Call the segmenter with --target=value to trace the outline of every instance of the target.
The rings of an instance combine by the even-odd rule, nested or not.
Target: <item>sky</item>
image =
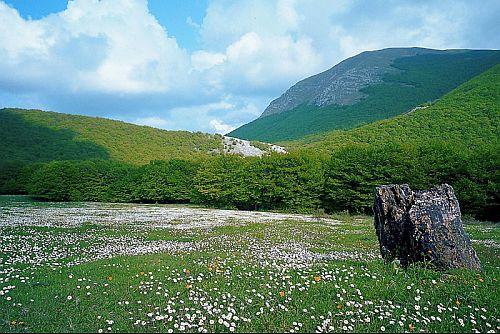
[[[346,58],[364,51],[392,47],[416,46],[443,49],[453,48],[496,49],[500,48],[499,0],[470,1],[450,0],[377,0],[369,1],[341,0],[98,0],[0,0],[0,107],[30,108],[109,118],[166,129],[225,133],[258,117],[270,102],[299,80],[325,70]]]

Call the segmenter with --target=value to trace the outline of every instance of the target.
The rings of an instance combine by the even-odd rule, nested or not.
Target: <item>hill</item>
[[[11,109],[0,109],[0,162],[12,161],[27,162],[42,162],[56,160],[106,159],[135,164],[143,164],[153,160],[157,160],[173,158],[188,158],[194,155],[206,154],[214,150],[221,150],[222,144],[220,136],[201,133],[193,133],[185,131],[167,131],[145,126],[140,126],[118,121],[101,118],[73,115],[35,110]]]
[[[231,154],[247,156],[268,154],[273,151],[284,151],[281,147],[258,142],[249,142],[233,138],[197,132],[179,131],[169,131],[107,119],[34,110],[14,109],[0,109],[0,193],[17,193],[25,191],[24,184],[38,164],[54,161],[74,161],[105,160],[119,164],[144,165],[157,160],[170,160],[175,159],[194,160],[220,154]]]
[[[223,152],[222,136],[182,131],[168,131],[107,119],[66,114],[36,110],[10,109],[0,109],[0,193],[9,194],[22,193],[26,191],[26,184],[39,163],[54,161],[70,161],[105,160],[124,164],[141,165],[154,160],[164,160],[176,158],[192,159],[209,155],[213,152]]]
[[[294,147],[328,154],[343,147],[355,145],[377,147],[389,144],[423,144],[433,141],[458,144],[472,150],[484,145],[500,145],[500,65],[497,65],[460,86],[431,105],[385,120],[379,121],[354,129],[342,131],[333,131],[325,134],[310,136],[303,139],[289,143]]]
[[[302,138],[308,135],[327,132],[336,129],[349,129],[379,120],[397,116],[425,103],[432,102],[468,80],[500,62],[500,52],[487,50],[436,50],[417,48],[395,48],[361,53],[344,61],[324,72],[301,81],[292,87],[279,98],[273,101],[259,118],[233,131],[229,135],[244,139],[277,142]]]
[[[416,189],[427,189],[437,184],[448,183],[454,187],[459,199],[463,211],[484,218],[498,221],[500,209],[500,174],[498,168],[500,163],[500,65],[497,65],[457,88],[431,105],[391,119],[377,122],[347,131],[334,131],[325,135],[317,135],[294,143],[296,154],[313,154],[326,157],[329,161],[325,168],[324,195],[323,199],[325,208],[330,211],[348,210],[355,211],[362,207],[368,213],[372,204],[374,187],[381,184],[406,183]]]

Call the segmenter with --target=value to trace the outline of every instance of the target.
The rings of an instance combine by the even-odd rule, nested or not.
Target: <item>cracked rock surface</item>
[[[380,246],[381,255],[386,261],[399,260],[404,267],[413,262],[427,262],[432,264],[436,269],[443,270],[455,268],[467,268],[475,270],[481,270],[481,264],[471,244],[471,240],[463,228],[459,204],[452,187],[446,183],[433,189],[422,191],[412,191],[408,185],[385,185],[376,188],[374,207],[375,227]]]

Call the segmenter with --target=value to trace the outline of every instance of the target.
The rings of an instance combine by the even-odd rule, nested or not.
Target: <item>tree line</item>
[[[238,156],[222,155],[192,160],[178,159],[151,162],[147,165],[137,166],[108,160],[60,161],[20,166],[14,163],[0,167],[3,171],[0,181],[0,193],[26,193],[41,199],[60,201],[91,201],[157,203],[195,203],[216,208],[234,208],[248,210],[277,210],[291,212],[313,212],[324,211],[328,213],[343,211],[354,213],[371,213],[374,187],[382,184],[407,183],[414,189],[426,189],[441,183],[449,183],[454,187],[463,212],[485,219],[498,220],[499,155],[494,145],[483,145],[474,150],[463,148],[460,143],[429,142],[424,145],[390,144],[375,147],[356,145],[342,147],[327,156],[304,151],[287,154],[273,154],[259,158],[245,158]]]

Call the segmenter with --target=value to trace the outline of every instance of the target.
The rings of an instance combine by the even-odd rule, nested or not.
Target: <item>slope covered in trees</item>
[[[352,130],[335,132],[321,138],[313,138],[287,155],[273,154],[259,158],[246,158],[222,155],[193,160],[178,159],[152,162],[142,166],[135,166],[109,161],[57,161],[41,165],[29,172],[25,182],[27,191],[36,196],[52,200],[194,203],[217,207],[259,210],[280,210],[298,212],[330,212],[343,211],[371,213],[374,187],[381,184],[408,183],[414,189],[425,189],[441,183],[449,183],[455,188],[463,212],[491,220],[499,220],[499,176],[500,64],[455,90],[428,108]]]
[[[301,140],[289,143],[293,146],[327,153],[338,150],[343,147],[352,145],[370,147],[378,147],[387,144],[423,144],[432,141],[464,146],[471,150],[484,145],[499,145],[500,135],[500,65],[496,65],[487,71],[465,83],[429,106],[389,119],[380,121],[347,131],[333,131],[322,135],[310,136]]]
[[[305,102],[291,109],[259,118],[233,131],[229,135],[245,139],[258,140],[269,142],[279,142],[298,139],[313,134],[323,133],[336,129],[349,129],[379,120],[390,118],[408,111],[421,104],[431,102],[439,98],[456,87],[500,62],[500,51],[466,50],[460,50],[441,51],[433,50],[437,53],[427,53],[397,58],[391,63],[390,70],[385,71],[379,79],[358,90],[365,97],[351,103],[320,106]],[[375,51],[372,57],[377,56]]]
[[[221,136],[183,131],[168,131],[106,119],[35,110],[13,109],[0,109],[0,194],[22,193],[26,191],[26,175],[30,175],[40,162],[61,161],[109,160],[126,164],[140,165],[156,160],[165,160],[177,158],[196,159],[223,150]]]
[[[143,164],[153,160],[177,158],[187,158],[197,154],[206,154],[215,149],[221,149],[222,145],[220,136],[182,131],[167,131],[145,126],[140,126],[108,119],[33,110],[13,109],[0,109],[0,162],[12,161],[27,162],[38,162],[59,160],[107,159],[135,164]]]
[[[368,209],[371,204],[373,188],[379,184],[396,183],[409,183],[413,188],[422,189],[429,188],[436,184],[447,182],[454,186],[465,212],[485,216],[498,221],[500,184],[500,176],[498,168],[500,161],[500,64],[496,66],[457,88],[429,107],[390,119],[378,122],[348,131],[334,131],[327,135],[312,137],[300,142],[299,151],[314,152],[329,158],[329,162],[325,168],[325,188],[324,201],[326,208],[337,210],[342,209],[354,210],[363,207]]]

